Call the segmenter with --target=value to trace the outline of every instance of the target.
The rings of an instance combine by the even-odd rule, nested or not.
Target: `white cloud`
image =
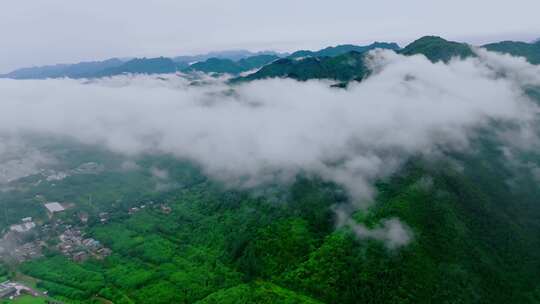
[[[162,169],[155,167],[151,167],[150,170],[151,175],[157,179],[165,180],[169,179],[169,174],[167,170],[166,169]]]
[[[48,166],[57,163],[53,156],[42,152],[28,144],[28,143],[17,138],[7,137],[0,136],[0,185],[34,174],[39,173],[44,166]]]
[[[376,67],[373,75],[361,83],[352,84],[347,90],[331,88],[326,81],[299,82],[285,79],[256,81],[231,88],[222,83],[193,87],[183,78],[169,75],[162,78],[147,76],[125,76],[89,82],[65,79],[51,80],[0,80],[0,133],[13,137],[29,133],[72,137],[82,142],[102,145],[114,151],[132,155],[143,153],[168,153],[198,162],[209,175],[237,186],[249,186],[276,179],[287,181],[300,172],[318,175],[343,185],[349,192],[358,206],[364,206],[373,194],[371,182],[392,173],[408,156],[436,154],[445,149],[466,149],[475,129],[488,126],[494,121],[508,121],[527,128],[538,115],[537,106],[525,97],[521,89],[522,85],[539,85],[538,68],[518,59],[479,51],[479,58],[433,64],[422,56],[405,57],[388,51],[372,52],[370,65]],[[389,222],[380,230],[394,233],[396,225]],[[500,78],[502,70],[508,77]]]
[[[332,89],[323,81],[299,82],[281,79],[258,81],[235,87],[233,93],[223,84],[198,87],[191,86],[182,78],[168,75],[166,79],[147,76],[125,76],[91,82],[64,79],[56,80],[0,80],[0,129],[5,134],[37,133],[73,137],[85,143],[101,144],[115,151],[132,155],[152,151],[167,153],[199,162],[209,174],[224,180],[242,181],[245,186],[277,177],[286,179],[301,171],[317,174],[345,185],[355,197],[370,197],[370,181],[392,172],[406,156],[418,153],[433,153],[444,147],[465,148],[474,128],[487,125],[493,120],[524,122],[531,121],[537,111],[535,106],[525,98],[519,88],[521,77],[499,78],[495,74],[502,68],[517,75],[525,66],[533,76],[539,69],[516,59],[485,53],[479,59],[433,64],[421,56],[406,57],[387,51],[373,53],[372,64],[383,67],[364,82],[351,85],[348,90]],[[538,80],[527,75],[527,85]]]

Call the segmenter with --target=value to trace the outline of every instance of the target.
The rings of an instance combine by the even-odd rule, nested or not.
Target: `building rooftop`
[[[26,232],[36,227],[36,224],[34,222],[30,221],[24,221],[20,224],[15,224],[10,226],[10,230],[22,233],[25,232]]]
[[[56,202],[49,202],[51,203],[46,203],[44,206],[46,207],[48,211],[52,213],[57,212],[59,212],[65,210],[65,209],[60,203]]]

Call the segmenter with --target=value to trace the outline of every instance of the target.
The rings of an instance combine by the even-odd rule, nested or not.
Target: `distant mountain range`
[[[401,54],[409,56],[422,54],[433,62],[447,62],[453,58],[466,58],[476,56],[469,44],[449,41],[437,36],[425,36],[411,43],[402,49],[396,48],[396,44],[378,43],[365,47],[364,51],[347,51],[355,46],[340,46],[332,48],[327,48],[317,52],[301,51],[293,53],[289,58],[281,59],[263,67],[259,71],[246,76],[233,79],[232,83],[269,78],[292,78],[298,80],[321,79],[329,79],[337,81],[336,86],[342,87],[352,80],[360,80],[366,77],[369,72],[364,62],[365,51],[375,48],[384,48],[393,50]],[[533,64],[540,64],[540,42],[532,43],[506,41],[482,46],[489,50],[523,57]],[[316,56],[320,54],[339,54],[334,57]],[[339,55],[340,49],[344,53]]]
[[[360,80],[367,76],[368,70],[365,66],[363,57],[367,51],[379,48],[388,49],[407,56],[421,54],[434,62],[440,61],[447,62],[453,58],[467,58],[475,55],[469,44],[449,41],[437,36],[425,36],[411,43],[404,48],[400,48],[396,43],[377,42],[363,46],[347,44],[329,47],[317,51],[303,50],[297,51],[291,54],[268,51],[262,52],[252,52],[245,50],[236,50],[170,58],[163,57],[153,58],[137,58],[129,60],[113,58],[104,61],[84,62],[73,64],[62,64],[38,67],[23,68],[0,76],[0,78],[25,79],[38,79],[67,77],[72,78],[90,78],[105,77],[124,74],[159,74],[180,72],[185,73],[201,72],[211,74],[226,74],[237,75],[230,83],[277,77],[284,78],[291,78],[302,81],[312,79],[331,79],[339,82],[339,86],[343,85],[352,80]],[[507,41],[488,44],[483,46],[488,50],[523,57],[533,64],[540,64],[540,42],[536,41],[532,43]],[[255,71],[247,76],[237,76],[250,71]]]
[[[190,65],[189,68],[183,69],[184,72],[195,71],[210,73],[217,73],[238,74],[259,68],[280,58],[279,56],[268,54],[266,55],[259,55],[243,58],[237,61],[225,58],[222,59],[218,58],[212,58]]]
[[[540,64],[540,39],[532,43],[519,42],[511,41],[505,41],[496,43],[488,44],[484,46],[487,50],[498,52],[510,54],[515,56],[519,56],[524,57],[531,63],[536,64]]]
[[[110,68],[114,68],[120,66],[125,63],[125,61],[115,58],[102,61],[83,62],[74,64],[61,64],[45,66],[24,68],[18,69],[6,74],[0,76],[3,78],[26,79],[62,78],[60,77],[78,78],[105,70]]]
[[[225,59],[236,61],[250,57],[262,55],[271,55],[279,57],[285,57],[290,55],[287,53],[282,53],[271,51],[252,52],[247,50],[230,50],[226,51],[212,52],[206,54],[187,56],[179,56],[172,58],[175,62],[182,62],[186,63],[191,64],[196,62],[205,61],[212,58]]]
[[[100,71],[87,73],[83,75],[79,75],[79,77],[88,78],[106,77],[124,74],[163,74],[174,73],[189,65],[175,62],[172,59],[163,57],[157,58],[138,58],[127,61],[120,65],[104,69]]]
[[[58,78],[66,77],[71,78],[91,78],[111,76],[129,73],[153,74],[164,73],[172,73],[180,71],[198,71],[210,73],[226,73],[235,74],[257,68],[265,64],[278,58],[288,56],[288,53],[279,53],[270,51],[256,52],[252,52],[245,50],[232,50],[234,51],[213,52],[201,55],[187,56],[180,56],[172,58],[161,57],[155,58],[138,58],[125,60],[114,58],[103,61],[83,62],[72,64],[62,64],[25,68],[18,69],[6,74],[0,74],[0,78],[25,79],[35,79]],[[195,65],[191,69],[189,65]]]
[[[259,71],[246,76],[236,78],[231,81],[233,83],[269,78],[290,78],[303,81],[311,79],[331,79],[345,82],[352,80],[361,80],[368,72],[363,59],[364,53],[355,51],[351,51],[346,53],[332,57],[309,57],[298,59],[284,58],[262,67]]]
[[[328,47],[318,51],[301,50],[293,53],[288,58],[317,57],[333,57],[341,55],[353,51],[362,53],[363,52],[378,48],[397,50],[401,48],[395,43],[376,42],[366,46],[351,45],[349,44],[344,45],[340,45],[332,47]]]

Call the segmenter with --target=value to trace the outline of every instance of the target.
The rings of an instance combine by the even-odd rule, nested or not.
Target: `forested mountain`
[[[333,57],[310,57],[295,59],[283,58],[263,67],[258,71],[244,77],[233,79],[233,83],[269,78],[290,78],[303,81],[311,79],[329,79],[341,81],[359,80],[366,76],[367,72],[364,62],[364,53],[352,51],[347,53]]]
[[[263,54],[253,56],[243,57],[237,60],[213,57],[200,62],[191,63],[181,60],[174,60],[166,57],[150,58],[137,58],[126,61],[115,59],[111,59],[101,62],[86,62],[75,64],[68,64],[19,69],[4,75],[0,75],[0,78],[25,79],[34,79],[57,78],[65,77],[72,78],[92,78],[107,77],[124,74],[165,74],[174,73],[180,71],[188,73],[196,71],[207,73],[220,73],[237,74],[259,68],[279,58],[278,56],[270,54]]]
[[[218,62],[222,65],[230,64],[232,66],[222,73],[239,73],[238,70],[245,71],[260,67],[273,59],[280,57],[287,56],[288,54],[268,51],[262,52],[252,52],[244,50],[233,51],[213,52],[207,54],[188,56],[179,56],[171,59],[163,57],[155,58],[138,58],[122,60],[115,58],[109,59],[102,61],[84,62],[73,64],[60,64],[17,69],[6,74],[0,74],[0,78],[25,79],[35,79],[58,78],[66,77],[71,78],[89,78],[118,75],[124,73],[139,73],[146,74],[171,73],[180,69],[186,70],[190,64],[201,62],[212,59],[208,66],[202,66],[200,71],[217,72],[218,67],[212,67],[212,61]]]
[[[474,54],[470,46],[464,43],[460,43],[446,40],[440,37],[434,36],[425,36],[411,43],[398,52],[405,55],[411,55],[422,54],[433,62],[440,61],[447,62],[454,57],[463,58],[474,56]]]
[[[171,58],[177,62],[181,62],[189,64],[196,62],[204,61],[210,59],[210,58],[227,59],[234,61],[238,61],[245,58],[258,56],[263,55],[269,55],[281,57],[285,57],[289,55],[288,53],[283,53],[271,51],[267,51],[253,52],[246,50],[231,50],[227,51],[223,51],[211,52],[206,54],[194,55],[178,56]]]
[[[288,58],[316,57],[333,57],[354,51],[359,53],[379,48],[384,49],[398,50],[400,47],[395,43],[375,42],[371,44],[364,46],[353,45],[349,44],[330,47],[325,48],[318,51],[313,51],[303,50],[297,51],[291,54]]]
[[[259,68],[280,58],[279,56],[273,55],[259,55],[257,56],[253,56],[241,59],[242,60],[237,61],[238,65],[242,67],[245,71],[247,71]]]
[[[98,176],[88,175],[74,176],[61,181],[45,182],[23,194],[29,198],[38,193],[52,199],[73,201],[78,207],[59,217],[67,224],[80,225],[79,211],[89,214],[88,234],[113,250],[113,254],[105,260],[91,260],[81,263],[73,262],[53,251],[43,258],[24,263],[20,268],[22,272],[40,280],[38,286],[47,289],[54,297],[90,302],[94,294],[117,303],[434,303],[538,303],[540,299],[540,237],[539,187],[523,168],[516,170],[505,164],[506,160],[496,141],[488,132],[484,140],[475,143],[476,154],[449,153],[446,160],[436,162],[421,158],[413,159],[389,179],[377,184],[379,194],[372,208],[356,212],[354,219],[373,228],[384,218],[398,217],[414,231],[414,240],[404,248],[390,250],[377,240],[358,240],[347,227],[335,230],[333,206],[348,200],[339,186],[312,177],[300,176],[291,187],[267,189],[264,195],[227,189],[205,177],[196,166],[161,157],[138,160],[138,169],[127,174],[114,168],[119,165],[117,157],[90,149],[76,149],[66,155],[74,164],[92,155],[110,168]],[[144,172],[154,166],[168,167],[171,180],[183,186],[179,189],[155,192],[153,179]],[[10,210],[32,207],[34,199],[24,200],[14,192],[2,192],[0,196]],[[109,219],[104,225],[99,219],[104,211]],[[540,158],[527,156],[531,163],[540,163]],[[141,208],[141,203],[147,207],[128,214],[131,207]],[[456,161],[463,165],[458,169],[452,165]],[[513,180],[519,187],[512,186],[507,180]],[[162,203],[172,210],[164,212]]]
[[[330,47],[317,51],[298,51],[292,54],[280,53],[268,51],[260,52],[250,52],[245,50],[213,52],[207,54],[188,56],[179,56],[172,58],[161,57],[157,58],[137,58],[126,61],[111,59],[99,62],[84,62],[77,64],[67,64],[20,69],[0,76],[4,78],[25,79],[37,79],[67,77],[72,78],[91,78],[112,76],[129,73],[136,74],[148,74],[173,73],[178,71],[189,72],[197,71],[207,73],[218,73],[237,74],[259,68],[280,58],[288,56],[292,58],[309,57],[333,57],[353,51],[362,52],[377,48],[381,48],[397,50],[399,46],[394,43],[384,43],[376,42],[368,46],[346,45],[341,45]],[[343,76],[340,78],[348,78]]]
[[[522,57],[526,58],[530,63],[536,64],[540,64],[540,40],[533,43],[520,42],[512,41],[504,41],[502,42],[487,44],[482,46],[488,50]]]
[[[113,59],[97,62],[84,62],[76,64],[67,64],[20,69],[0,76],[4,78],[25,79],[36,79],[65,77],[74,78],[91,78],[109,76],[130,73],[152,74],[182,72],[226,73],[235,75],[256,69],[264,68],[245,77],[234,79],[233,82],[237,82],[276,77],[287,77],[299,80],[318,79],[329,79],[343,82],[362,79],[365,75],[365,69],[362,63],[361,54],[377,48],[392,50],[404,55],[413,55],[420,54],[424,55],[433,62],[440,61],[447,62],[454,57],[463,58],[474,56],[471,46],[464,43],[448,41],[440,37],[432,36],[425,36],[411,43],[401,50],[396,43],[376,42],[366,46],[350,45],[350,44],[324,48],[318,51],[299,50],[290,55],[282,53],[268,52],[231,51],[210,53],[202,55],[186,56],[181,56],[170,59],[165,57],[153,58],[138,58],[127,61]],[[536,64],[540,63],[540,42],[532,43],[505,41],[482,46],[489,50],[524,57],[531,63]]]
[[[326,79],[335,80],[341,82],[338,86],[345,86],[347,81],[356,80],[361,80],[366,76],[368,71],[365,66],[364,59],[365,51],[375,48],[390,49],[405,55],[412,55],[421,54],[425,56],[433,62],[440,61],[448,62],[452,57],[463,58],[475,55],[468,45],[461,43],[447,41],[439,37],[427,36],[419,39],[413,42],[402,49],[398,49],[397,44],[391,44],[375,43],[366,47],[357,47],[348,45],[325,49],[318,52],[313,52],[299,51],[287,58],[278,60],[273,63],[263,67],[262,69],[250,75],[232,80],[233,83],[268,78],[290,78],[303,81],[311,79]],[[364,50],[360,52],[354,50],[346,52],[350,49],[360,49]],[[342,51],[346,53],[334,56]]]
[[[18,69],[9,73],[0,76],[0,78],[27,79],[61,78],[59,77],[79,78],[84,76],[82,75],[88,75],[96,73],[106,69],[114,68],[124,64],[124,61],[114,58],[103,61],[89,62],[83,62],[75,64],[61,64],[49,66],[26,68]]]
[[[273,78],[289,78],[301,81],[326,78],[344,87],[348,81],[364,81],[370,72],[365,60],[367,49],[347,44],[314,52],[298,52],[285,59],[271,54],[232,58],[211,57],[190,65],[181,60],[159,57],[66,66],[17,72],[16,78],[67,77],[105,77],[124,74],[187,73],[193,72],[238,74],[260,68],[253,74],[224,81],[206,91],[203,85],[179,92],[175,82],[164,87],[161,75],[159,86],[144,76],[145,87],[129,86],[103,103],[93,97],[116,93],[116,88],[95,86],[96,95],[86,96],[75,110],[90,129],[63,131],[71,126],[67,111],[55,117],[56,106],[51,113],[31,112],[28,117],[45,116],[43,126],[32,134],[32,123],[25,124],[17,141],[9,142],[11,133],[1,134],[0,148],[16,152],[0,155],[0,173],[7,175],[12,167],[25,172],[21,177],[0,179],[0,229],[5,236],[0,240],[0,279],[21,282],[39,291],[36,301],[71,303],[165,304],[174,303],[285,303],[289,304],[428,303],[540,304],[540,152],[537,148],[538,122],[537,108],[527,108],[525,139],[514,135],[521,122],[480,114],[483,124],[462,124],[457,120],[443,125],[448,134],[433,126],[448,115],[425,110],[423,104],[443,105],[448,95],[468,106],[484,95],[468,95],[470,90],[496,90],[495,86],[450,88],[446,80],[457,81],[446,64],[452,59],[476,56],[470,46],[431,36],[418,39],[402,49],[393,44],[384,44],[390,59],[398,57],[416,64],[420,61],[390,53],[426,56],[422,63],[438,72],[449,69],[437,86],[435,78],[415,80],[401,64],[396,82],[379,84],[377,95],[344,95],[355,90],[332,89],[324,82],[256,82],[243,86],[243,82]],[[305,128],[308,135],[315,129],[328,135],[321,137],[325,143],[315,157],[341,148],[369,155],[360,162],[347,163],[355,154],[322,158],[325,162],[309,161],[303,170],[286,170],[290,158],[309,158],[319,137],[289,135],[292,130]],[[230,164],[226,150],[243,150],[243,144],[255,142],[245,154],[263,163],[260,182],[245,176],[233,177],[223,173]],[[369,175],[373,195],[357,198],[350,194],[351,186],[363,189],[360,182],[330,169],[341,166],[353,167],[352,173],[377,171],[376,164],[385,173]],[[503,42],[484,46],[489,50],[523,56],[534,63],[538,44]],[[528,81],[524,87],[504,87],[518,96],[520,106],[540,104],[540,82]],[[396,232],[383,225],[389,219],[400,219],[410,237],[402,246],[389,246],[379,234]],[[355,140],[368,133],[353,132],[345,146],[332,142],[350,129],[360,129],[350,122],[366,120],[375,143]],[[27,82],[8,81],[5,110],[15,109],[13,125],[23,113],[9,103],[20,95],[12,86]],[[69,106],[93,84],[86,83],[67,89]],[[309,88],[279,102],[275,87],[293,90],[295,85]],[[23,170],[19,151],[28,142],[25,153],[43,163],[44,169],[33,163]],[[414,135],[400,131],[424,127],[410,121],[430,119],[428,132]],[[488,93],[488,102],[463,112],[473,116],[491,106],[496,96]],[[278,148],[281,141],[301,141],[301,152]],[[504,74],[482,78],[480,84],[503,84]],[[456,134],[458,144],[429,140]],[[392,112],[389,122],[379,123],[377,112]],[[51,212],[46,203],[61,202],[65,210]],[[28,231],[17,235],[22,221],[35,223]],[[342,225],[342,206],[347,206],[349,225]],[[331,118],[302,121],[304,115],[327,116]],[[134,101],[148,89],[152,98]],[[32,93],[45,101],[62,99]],[[199,142],[212,139],[209,152]],[[312,166],[327,166],[325,171],[308,171]],[[412,103],[413,115],[400,115]],[[280,155],[276,174],[271,159]],[[451,112],[464,105],[448,102]],[[268,126],[254,118],[271,117]],[[386,154],[399,159],[396,163],[386,162]],[[301,114],[285,119],[298,106]],[[268,130],[284,126],[285,132],[272,133]],[[325,93],[330,106],[316,98]],[[236,155],[247,167],[254,162]],[[93,107],[107,113],[92,116]],[[272,95],[265,105],[262,92]],[[238,187],[232,180],[248,181]],[[355,111],[347,121],[345,111]],[[376,101],[364,107],[370,96]],[[187,133],[195,124],[203,127]],[[411,148],[418,139],[420,150]],[[218,162],[217,173],[209,169]],[[192,144],[194,150],[181,150]],[[121,107],[112,105],[118,98]],[[270,153],[256,154],[266,148]],[[182,76],[171,75],[176,82]],[[260,109],[265,115],[253,115]],[[150,111],[152,116],[138,115]]]
[[[194,71],[198,71],[208,73],[218,73],[237,74],[259,68],[269,63],[279,59],[279,57],[274,55],[259,55],[245,58],[235,61],[228,59],[211,58],[205,61],[195,63],[184,69],[184,72]]]
[[[161,74],[174,73],[187,66],[182,64],[174,62],[171,58],[159,57],[157,58],[138,58],[130,60],[118,66],[105,69],[92,73],[88,73],[81,76],[87,78],[104,77],[125,74]]]

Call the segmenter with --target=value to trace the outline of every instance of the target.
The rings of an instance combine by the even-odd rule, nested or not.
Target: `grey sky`
[[[436,34],[447,38],[475,43],[506,39],[527,40],[540,37],[540,23],[537,14],[540,9],[540,0],[464,0],[444,1],[422,0],[383,0],[375,1],[341,0],[330,1],[314,0],[282,0],[264,1],[242,0],[213,1],[205,0],[190,1],[178,0],[95,0],[91,1],[69,0],[3,0],[0,12],[0,72],[6,72],[17,67],[129,56],[168,56],[234,48],[289,50],[301,48],[314,48],[341,43],[368,43],[374,40],[393,41],[403,44],[425,34]]]

